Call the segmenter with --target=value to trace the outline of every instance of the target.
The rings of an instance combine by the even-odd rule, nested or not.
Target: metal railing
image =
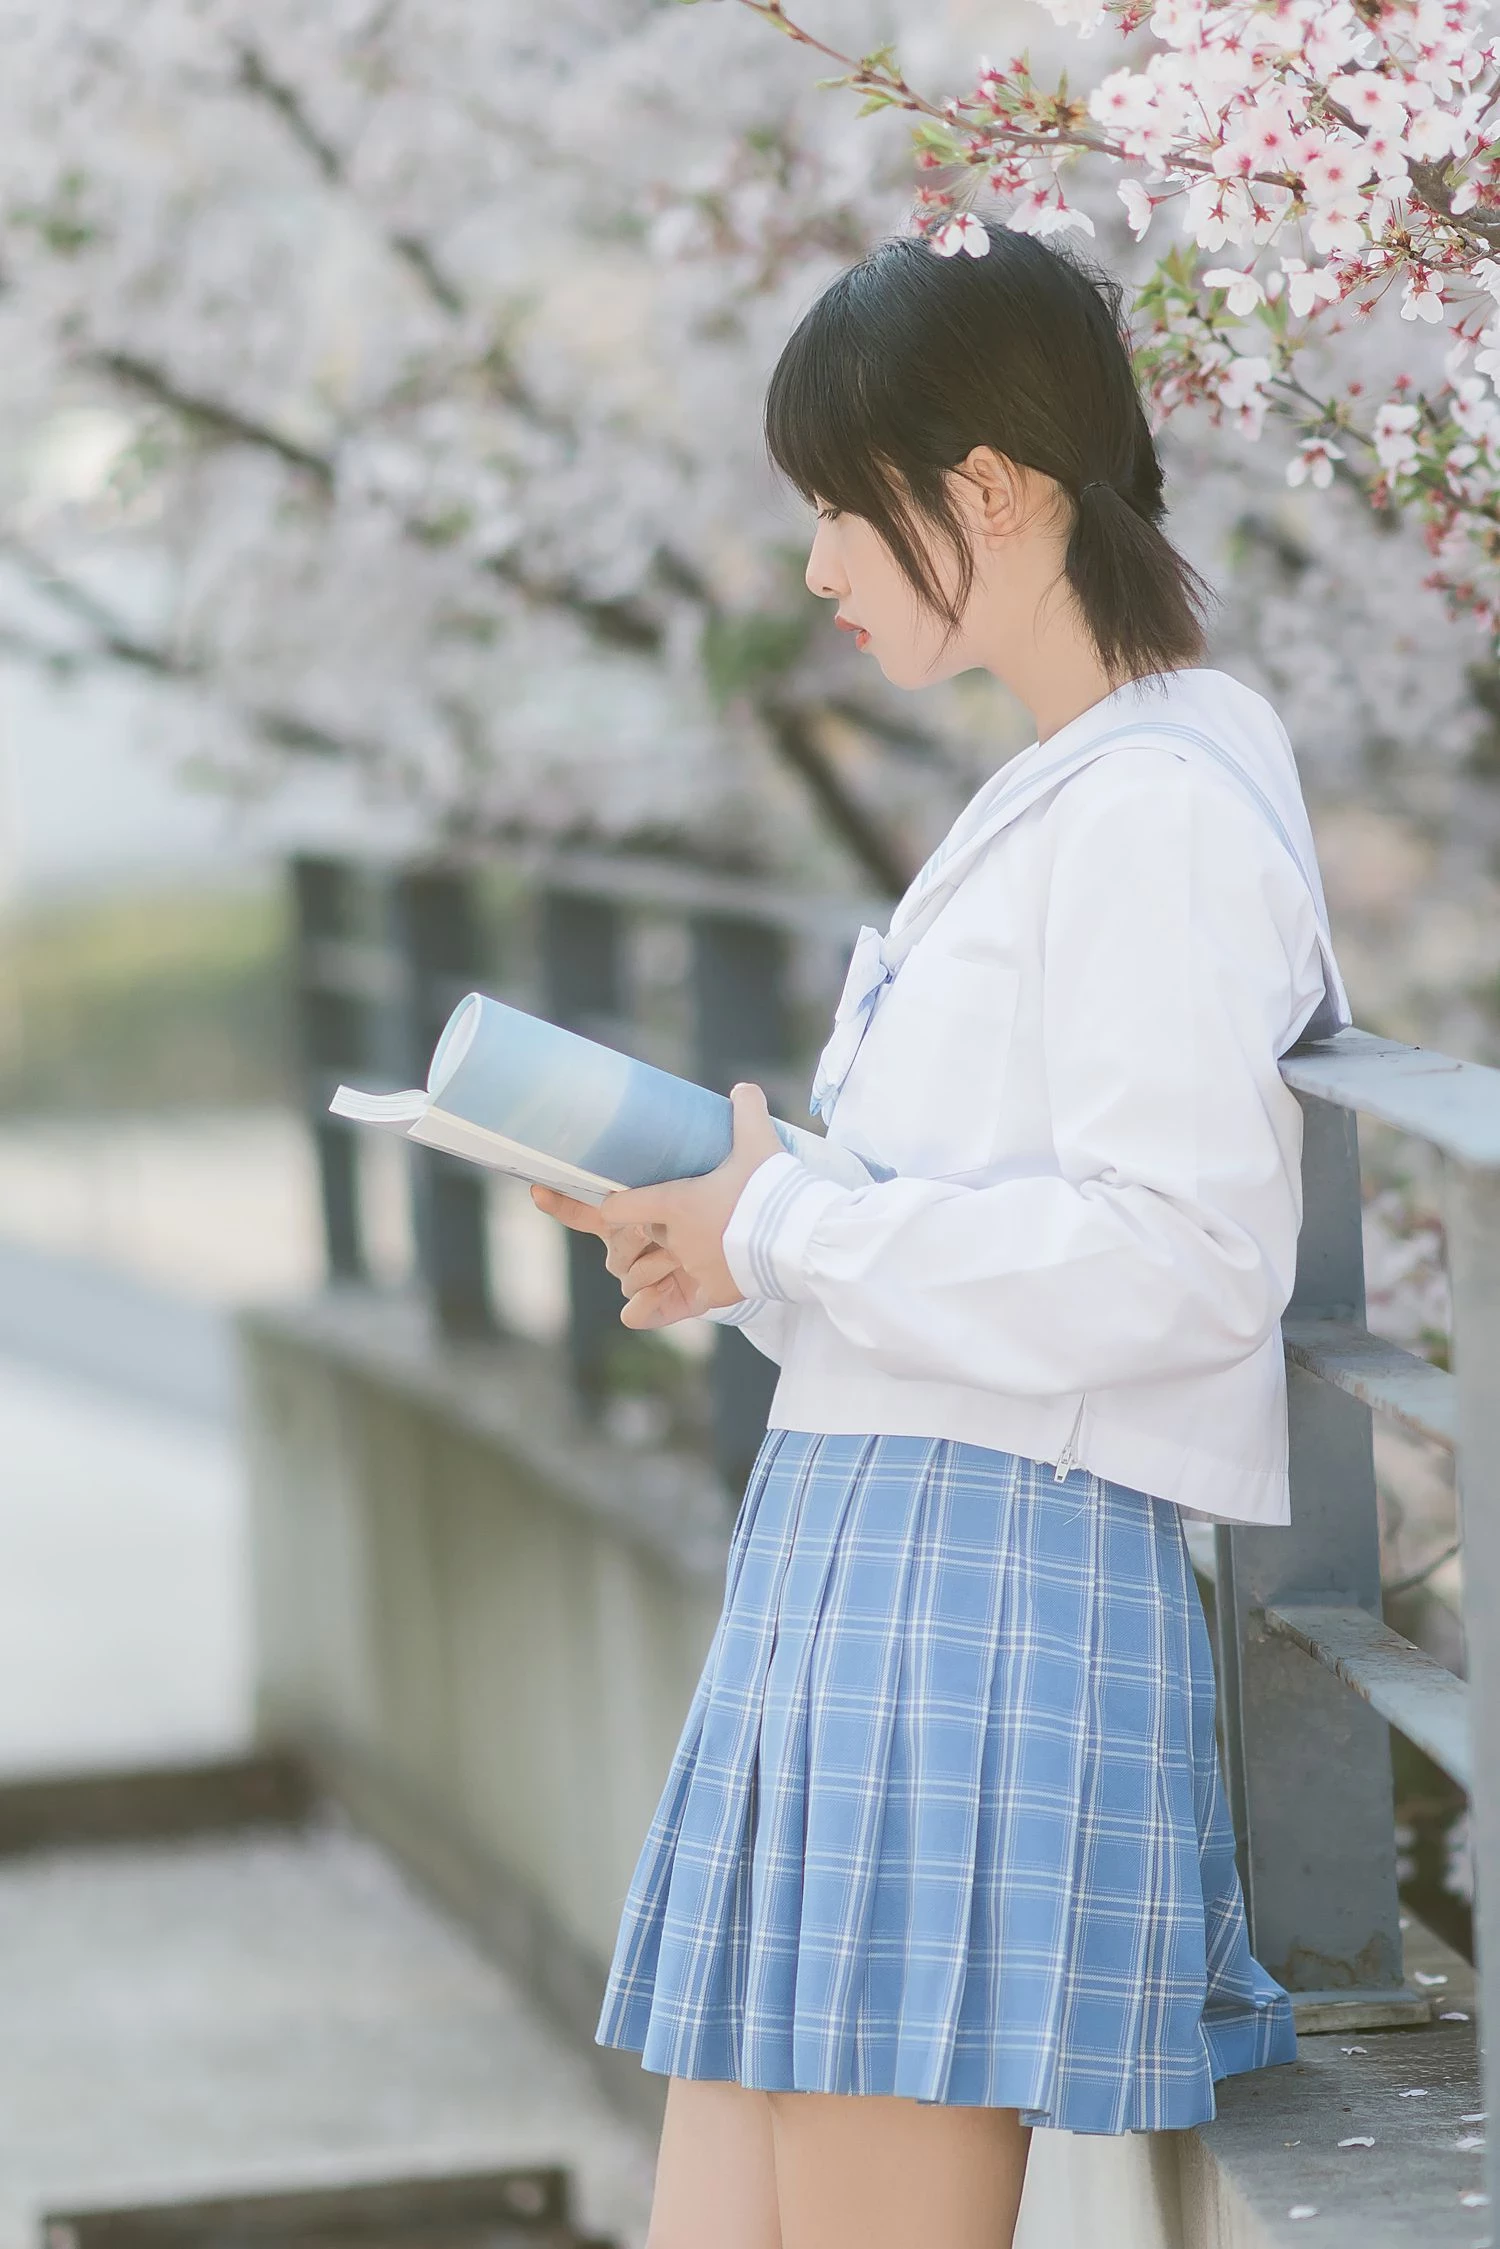
[[[1284,1315],[1293,1517],[1290,1529],[1223,1528],[1216,1530],[1218,1647],[1228,1782],[1255,1953],[1291,1990],[1349,2006],[1349,2022],[1426,2018],[1435,2002],[1404,1988],[1388,1731],[1393,1726],[1469,1794],[1482,2020],[1500,2021],[1500,1514],[1500,1071],[1352,1030],[1290,1050],[1280,1069],[1304,1107],[1303,1210],[1294,1293]],[[1453,1304],[1452,1374],[1367,1330],[1357,1118],[1362,1115],[1426,1141],[1440,1153]],[[1372,1426],[1376,1412],[1455,1456],[1462,1530],[1467,1684],[1383,1624]],[[1490,2194],[1500,2200],[1493,2153]]]
[[[327,1103],[340,1077],[377,1089],[422,1084],[441,1026],[464,993],[477,987],[726,1093],[738,1078],[763,1083],[774,1108],[815,1130],[805,1110],[825,987],[862,920],[883,912],[880,901],[826,902],[670,860],[519,850],[487,857],[485,870],[442,864],[376,866],[366,861],[305,856],[292,862],[296,997],[306,1104],[318,1157],[328,1274],[334,1282],[365,1282],[370,1269],[360,1211],[361,1131],[327,1115]],[[408,1149],[417,1274],[439,1333],[452,1338],[503,1337],[504,1275],[491,1271],[485,1176],[458,1160],[414,1146]],[[567,1307],[564,1344],[573,1399],[583,1416],[599,1415],[629,1339],[619,1320],[620,1295],[594,1236],[565,1234]],[[777,1369],[736,1331],[713,1328],[702,1417],[712,1459],[730,1492],[741,1487],[762,1435]],[[637,965],[642,930],[668,937],[668,975],[645,978]],[[509,910],[485,913],[486,884],[500,876]],[[799,1007],[799,986],[809,979],[817,999]],[[652,1014],[651,997],[679,1003]]]
[[[1500,2022],[1500,1415],[1500,1072],[1352,1030],[1290,1050],[1280,1068],[1304,1109],[1303,1210],[1294,1293],[1284,1316],[1293,1518],[1290,1528],[1220,1527],[1216,1532],[1216,1627],[1226,1771],[1254,1950],[1298,2000],[1299,2021],[1335,2028],[1428,2019],[1433,1998],[1404,1984],[1389,1727],[1405,1735],[1470,1795],[1485,2013]],[[337,1281],[362,1277],[353,1138],[325,1109],[337,1075],[420,1083],[439,1029],[457,998],[476,984],[725,1091],[738,1076],[758,1078],[784,1113],[802,1119],[807,1075],[858,922],[884,920],[883,901],[819,902],[670,862],[516,852],[509,870],[531,939],[520,979],[486,951],[472,873],[449,867],[371,868],[323,858],[295,862],[299,989],[309,1110],[320,1161],[329,1271]],[[1454,1312],[1451,1374],[1367,1330],[1357,1118],[1362,1114],[1431,1143],[1443,1159]],[[1458,1457],[1470,1680],[1466,1684],[1383,1624],[1373,1439],[1376,1412]],[[419,1271],[441,1333],[469,1337],[497,1332],[482,1220],[483,1180],[468,1166],[413,1148],[413,1198]],[[733,1497],[763,1432],[776,1370],[733,1330],[714,1329],[708,1376],[710,1451]],[[575,1397],[584,1412],[598,1411],[620,1298],[593,1238],[569,1234],[567,1352]],[[654,1043],[626,973],[631,923],[641,917],[676,928],[685,1021],[674,1052]]]

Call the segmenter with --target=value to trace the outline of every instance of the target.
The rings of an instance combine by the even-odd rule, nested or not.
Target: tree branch
[[[831,828],[864,871],[886,892],[897,897],[905,891],[915,871],[892,839],[845,784],[816,740],[816,721],[827,705],[790,703],[769,694],[757,700],[754,708],[782,759],[798,774]]]
[[[828,698],[826,709],[895,751],[934,764],[951,773],[959,771],[959,762],[942,737],[893,713],[872,708],[855,696],[841,695]]]
[[[170,410],[209,435],[272,452],[286,465],[310,476],[327,492],[334,484],[333,461],[238,408],[188,389],[160,367],[128,351],[108,349],[86,353],[83,360],[137,393]]]
[[[492,556],[483,567],[533,606],[559,611],[575,619],[603,646],[647,656],[661,655],[665,640],[664,625],[643,604],[627,597],[602,599],[588,593],[569,577],[543,577],[529,573],[514,555]]]
[[[0,650],[56,674],[120,664],[179,687],[206,683],[205,667],[159,642],[148,641],[133,631],[103,600],[20,541],[8,537],[0,543],[0,558],[9,559],[38,594],[91,632],[92,640],[85,646],[54,647],[12,625],[0,623]],[[335,733],[300,714],[275,705],[245,705],[226,698],[226,705],[240,722],[267,744],[293,753],[367,764],[389,763],[389,753],[377,744]]]
[[[0,541],[0,556],[11,561],[37,593],[93,636],[90,648],[48,649],[42,644],[32,644],[13,628],[7,628],[16,653],[27,654],[34,649],[39,661],[76,668],[85,663],[117,663],[161,678],[182,681],[195,677],[196,667],[165,645],[145,640],[121,617],[89,589],[58,571],[47,559],[11,535]]]
[[[345,157],[317,127],[299,93],[289,84],[272,73],[259,51],[248,41],[235,45],[236,81],[241,90],[270,109],[326,182],[352,194],[352,186]],[[466,310],[466,299],[457,284],[445,273],[431,248],[416,236],[382,227],[379,233],[393,256],[411,272],[433,303],[448,316],[457,317]]]

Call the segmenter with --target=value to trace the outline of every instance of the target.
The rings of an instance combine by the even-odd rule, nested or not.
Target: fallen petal
[[[1449,2010],[1441,2013],[1438,2019],[1442,2021],[1461,2022],[1467,2022],[1471,2020],[1470,2014],[1461,2010]]]
[[[1341,2053],[1346,2056],[1363,2055],[1367,2054],[1367,2049],[1360,2045],[1353,2045],[1340,2047]]]
[[[1300,2220],[1315,2217],[1318,2213],[1316,2206],[1304,2204],[1292,2205],[1288,2212],[1288,2218],[1292,2220]]]
[[[1467,2190],[1460,2195],[1459,2199],[1462,2206],[1470,2208],[1488,2207],[1490,2200],[1489,2195],[1483,2191],[1475,2190]]]
[[[1411,2088],[1398,2091],[1398,2097],[1405,2099],[1428,2097],[1428,2089],[1424,2088]]]
[[[1457,2152],[1472,2152],[1485,2148],[1485,2136],[1481,2132],[1461,2135],[1454,2143],[1454,2147]]]
[[[1337,2145],[1340,2149],[1359,2148],[1369,2148],[1375,2146],[1375,2139],[1371,2136],[1352,2136],[1340,2140]]]
[[[1419,1971],[1413,1971],[1413,1981],[1424,1988],[1435,1988],[1446,1984],[1450,1980],[1446,1974],[1438,1973],[1430,1973]]]

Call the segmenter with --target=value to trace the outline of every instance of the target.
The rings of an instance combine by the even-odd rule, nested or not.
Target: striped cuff
[[[764,1308],[765,1300],[753,1297],[744,1296],[729,1306],[709,1308],[699,1316],[721,1325],[739,1327]]]
[[[844,1200],[853,1191],[815,1174],[790,1153],[782,1152],[761,1163],[746,1182],[723,1235],[723,1252],[732,1277],[747,1297],[796,1302],[811,1300],[813,1293],[802,1270],[809,1238],[818,1221],[831,1204]]]

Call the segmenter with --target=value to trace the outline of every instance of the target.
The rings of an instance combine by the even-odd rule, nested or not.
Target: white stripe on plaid
[[[1251,1959],[1214,1745],[1212,1661],[1176,1509],[1080,1469],[1058,1484],[1047,1465],[944,1439],[769,1432],[752,1475],[731,1552],[724,1611],[626,1904],[598,2039],[639,2050],[650,2069],[774,2088],[902,2094],[926,2100],[1018,2108],[1030,2122],[1092,2132],[1179,2128],[1211,2117],[1216,2077],[1293,2057],[1287,1998]]]

